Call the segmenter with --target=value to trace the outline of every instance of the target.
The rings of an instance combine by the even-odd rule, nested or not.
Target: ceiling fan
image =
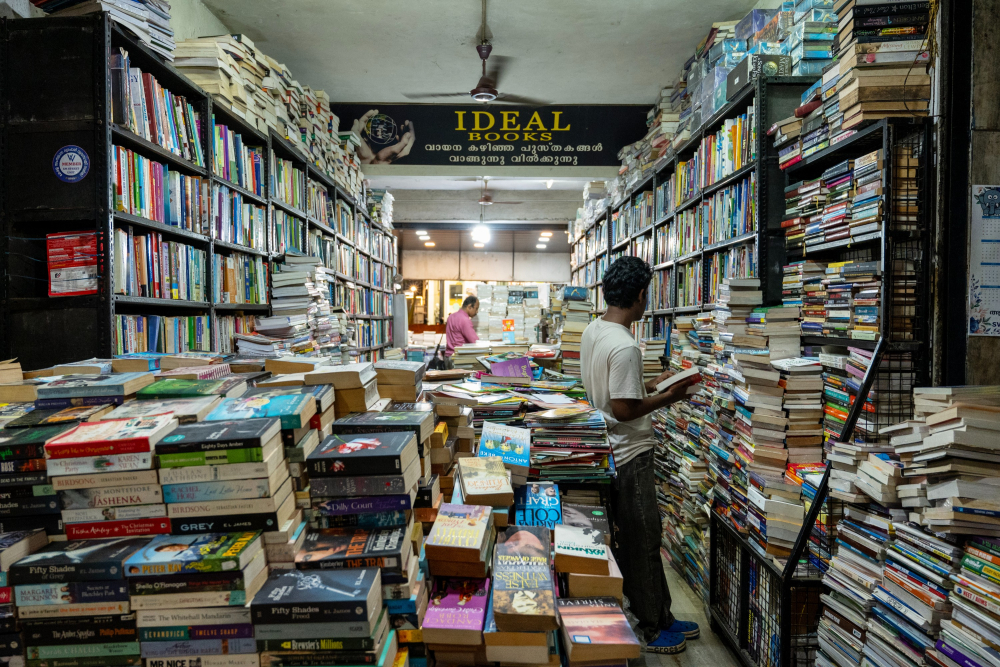
[[[489,40],[492,34],[486,23],[486,0],[482,0],[482,22],[478,36],[480,41],[475,47],[481,61],[482,75],[474,88],[467,92],[443,93],[424,93],[404,94],[406,98],[415,99],[446,98],[471,96],[473,100],[484,103],[500,103],[539,106],[547,105],[548,102],[522,96],[499,92],[500,81],[504,71],[511,59],[506,56],[493,56],[488,73],[487,68],[487,61],[490,57],[493,47]]]
[[[494,201],[488,190],[488,179],[484,178],[483,181],[483,185],[481,189],[481,195],[478,202],[481,206],[487,206],[495,204],[514,205],[522,204],[522,201]]]

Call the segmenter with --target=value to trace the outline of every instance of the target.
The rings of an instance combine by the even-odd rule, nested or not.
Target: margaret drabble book
[[[482,645],[482,633],[490,586],[490,578],[483,579],[438,579],[427,608],[422,627],[424,642],[429,644]]]
[[[255,624],[289,623],[348,622],[372,622],[382,609],[381,588],[381,574],[378,568],[355,569],[320,571],[280,570],[273,572],[250,604],[252,619]],[[294,628],[289,628],[289,636],[294,636]]]
[[[557,525],[554,530],[555,538],[555,564],[557,572],[570,572],[584,574],[609,575],[609,569],[607,551],[603,534],[596,530],[563,525]]]
[[[239,533],[211,533],[192,535],[162,535],[155,538],[131,556],[125,563],[126,577],[207,572],[221,572],[243,569],[264,548],[260,531]]]
[[[513,502],[513,492],[507,471],[501,458],[461,458],[458,462],[464,500],[471,504],[495,506],[510,506]]]
[[[598,660],[619,661],[625,659],[639,658],[640,653],[640,645],[617,601],[613,598],[578,598],[576,599],[559,599],[557,603],[562,623],[563,644],[568,658],[573,663]]]
[[[485,557],[493,528],[491,507],[485,506],[442,503],[430,533],[425,542],[425,549],[428,560],[449,560],[463,562],[481,562]]]
[[[498,630],[508,632],[532,632],[558,629],[559,625],[555,609],[555,597],[549,562],[550,533],[548,528],[541,526],[511,526],[498,536],[494,556],[493,579],[493,613]]]

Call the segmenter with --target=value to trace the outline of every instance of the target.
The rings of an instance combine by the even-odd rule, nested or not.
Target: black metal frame
[[[211,256],[239,252],[274,260],[280,257],[274,248],[254,249],[214,239],[214,232],[198,234],[114,211],[110,165],[111,147],[118,143],[185,173],[201,176],[248,197],[266,210],[268,229],[273,224],[272,210],[281,204],[270,196],[270,156],[272,149],[295,161],[303,171],[304,184],[312,179],[327,190],[330,201],[346,201],[357,220],[365,220],[372,232],[392,236],[392,231],[373,220],[366,209],[301,152],[272,131],[267,136],[226,108],[112,22],[105,13],[79,17],[2,20],[0,27],[0,130],[0,165],[28,164],[35,179],[25,188],[7,168],[2,170],[0,197],[3,230],[0,305],[5,315],[0,330],[0,351],[8,357],[18,356],[27,369],[89,357],[109,357],[113,352],[114,314],[148,314],[164,308],[166,313],[207,314],[211,323],[210,349],[218,349],[218,315],[237,312],[269,314],[269,304],[214,304]],[[183,95],[206,120],[218,113],[224,123],[264,150],[265,195],[257,196],[213,173],[213,143],[208,131],[201,137],[206,166],[201,168],[109,122],[111,87],[108,55],[121,45],[138,67],[153,74],[163,85]],[[206,288],[210,302],[202,303],[116,295],[112,286],[113,229],[130,225],[150,229],[207,251]],[[12,238],[29,223],[32,239],[56,231],[92,228],[99,233],[99,294],[92,296],[49,298],[43,289],[45,260],[44,241],[30,254],[12,252]],[[46,168],[52,142],[83,144],[91,153],[91,172],[81,185],[63,189],[53,197]],[[318,230],[338,244],[354,246],[353,241],[338,235],[302,210],[290,212],[303,220],[304,231]],[[341,278],[381,294],[395,292],[390,278],[397,265],[397,252],[392,252],[391,264],[380,259],[389,278],[380,289],[369,287],[367,279]],[[89,92],[74,99],[59,99],[61,81],[73,76]],[[12,271],[12,258],[19,255],[33,262],[34,274],[24,279]],[[66,58],[42,63],[32,57],[41,44]],[[11,135],[37,139],[16,154],[12,155]],[[20,97],[20,110],[30,107],[44,120],[35,120],[34,113],[12,118],[12,101]],[[88,41],[92,48],[87,58],[79,58],[80,46]],[[365,350],[365,354],[391,346],[391,326],[386,343]],[[18,34],[32,34],[33,44],[14,38]],[[16,205],[9,196],[16,188],[19,199]],[[17,74],[31,71],[31,82]],[[74,37],[70,46],[65,43],[66,34]],[[79,204],[85,188],[85,204]]]

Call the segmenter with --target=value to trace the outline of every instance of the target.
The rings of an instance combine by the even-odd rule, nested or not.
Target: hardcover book
[[[312,395],[295,394],[275,396],[258,395],[224,399],[208,416],[205,421],[242,420],[265,418],[280,418],[282,429],[298,429],[308,426],[309,420],[316,412],[316,401]]]
[[[198,398],[162,400],[151,400],[133,401],[117,407],[110,413],[103,417],[104,420],[140,418],[160,414],[173,414],[180,424],[202,421],[218,403],[220,399],[216,395]]]
[[[407,527],[373,528],[354,527],[350,528],[332,528],[308,533],[302,549],[295,557],[296,568],[301,570],[346,569],[365,567],[376,567],[387,573],[404,574],[412,548]]]
[[[458,469],[461,480],[463,499],[470,504],[494,506],[510,506],[513,502],[513,492],[508,473],[502,461],[498,458],[462,458],[458,460]]]
[[[493,580],[493,614],[499,631],[520,632],[532,632],[558,629],[559,624],[555,608],[555,597],[549,561],[550,530],[543,526],[510,526],[504,533],[498,534],[494,555]]]
[[[176,454],[188,452],[207,452],[231,449],[248,449],[261,448],[280,434],[281,424],[278,418],[262,418],[260,419],[245,419],[229,421],[212,421],[181,425],[158,443],[155,449],[156,454]]]
[[[394,385],[403,385],[416,386],[422,379],[427,366],[424,362],[389,360],[383,360],[376,362],[374,366],[379,384]]]
[[[509,426],[489,421],[484,421],[478,452],[478,457],[499,457],[512,472],[523,476],[527,475],[530,464],[530,452],[531,430]]]
[[[553,482],[532,482],[524,486],[518,487],[515,492],[515,524],[521,526],[544,526],[550,529],[554,529],[555,525],[563,523],[560,498],[558,486]]]
[[[603,534],[597,530],[564,525],[557,525],[554,530],[555,538],[555,563],[557,572],[570,572],[582,574],[608,575],[609,571],[607,548]]]
[[[362,388],[372,380],[376,378],[376,372],[371,362],[363,362],[333,366],[326,366],[305,374],[305,382],[306,386],[315,385],[332,385],[336,390]]]
[[[213,533],[193,535],[164,535],[154,538],[127,559],[124,565],[126,577],[206,572],[221,572],[243,569],[257,553],[264,549],[260,531],[239,533]]]
[[[434,419],[433,412],[419,411],[417,412],[374,412],[354,413],[336,420],[331,425],[331,433],[338,435],[408,431],[414,433],[419,443],[426,441],[434,430]]]
[[[210,396],[216,396],[229,397],[240,396],[246,391],[246,384],[244,380],[237,378],[226,378],[213,380],[195,380],[169,379],[159,380],[140,389],[136,394],[139,400],[154,399],[192,398]]]
[[[417,440],[411,431],[374,433],[365,435],[332,435],[325,438],[319,446],[306,460],[310,476],[335,476],[380,475],[401,474],[418,456]]]
[[[568,658],[574,662],[603,660],[614,661],[636,658],[640,656],[640,645],[617,601],[613,598],[564,598],[557,601],[562,627],[563,642]]]
[[[491,579],[452,579],[442,578],[437,580],[423,622],[423,641],[430,644],[481,645],[482,641],[482,632],[485,618]]]
[[[442,503],[431,531],[425,541],[425,549],[428,560],[450,560],[462,562],[478,562],[483,560],[492,531],[492,512],[489,506],[465,505]]]
[[[254,624],[283,623],[356,622],[371,622],[381,610],[381,573],[379,568],[369,567],[358,569],[332,570],[279,570],[272,573],[249,605]],[[294,636],[294,630],[290,630],[289,636]]]
[[[147,452],[166,435],[177,427],[177,421],[169,414],[140,418],[83,423],[49,441],[45,446],[46,457],[51,459],[104,456]]]
[[[111,375],[70,376],[49,382],[38,387],[37,392],[39,399],[60,398],[76,398],[100,396],[125,396],[136,393],[154,382],[153,374],[148,373],[126,373]]]
[[[78,582],[118,580],[123,579],[124,562],[135,553],[149,543],[149,538],[123,538],[119,539],[75,540],[52,543],[40,551],[29,555],[13,564],[8,572],[8,584],[13,586],[57,582]]]

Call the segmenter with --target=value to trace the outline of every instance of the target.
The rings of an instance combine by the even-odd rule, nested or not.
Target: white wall
[[[517,253],[495,252],[423,251],[407,250],[400,253],[401,273],[407,279],[444,280],[515,281],[530,281],[567,283],[570,279],[570,255],[558,253]]]
[[[179,42],[187,39],[231,33],[229,29],[213,14],[205,7],[201,0],[171,0],[171,26],[174,31],[175,42]]]

